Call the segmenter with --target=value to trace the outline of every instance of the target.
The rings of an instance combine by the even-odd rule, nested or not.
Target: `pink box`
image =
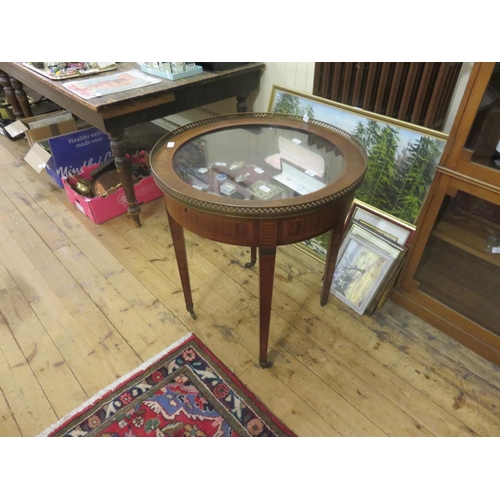
[[[99,224],[127,212],[128,207],[124,191],[121,187],[116,191],[104,197],[88,198],[77,193],[70,186],[66,177],[62,177],[62,183],[70,201],[83,213],[92,220],[95,224]],[[134,185],[136,197],[138,204],[146,203],[162,196],[162,192],[155,182],[151,175],[140,180],[140,182]],[[90,179],[90,173],[100,165],[96,164],[83,168],[80,176],[84,178]]]

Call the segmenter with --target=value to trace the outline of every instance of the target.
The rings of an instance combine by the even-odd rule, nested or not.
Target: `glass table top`
[[[245,125],[228,127],[198,135],[180,146],[175,153],[172,160],[173,171],[187,184],[200,191],[223,197],[241,200],[273,200],[291,198],[315,192],[335,182],[343,175],[346,163],[340,149],[324,138],[307,131],[294,129],[293,127],[245,124]]]

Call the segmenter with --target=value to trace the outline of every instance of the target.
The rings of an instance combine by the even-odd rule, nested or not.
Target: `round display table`
[[[242,113],[215,117],[181,127],[163,137],[152,150],[151,163],[155,181],[162,190],[187,309],[195,319],[183,229],[221,243],[251,247],[251,259],[247,266],[253,266],[259,259],[259,319],[260,335],[259,362],[262,367],[270,366],[267,359],[276,250],[276,246],[298,243],[330,231],[320,303],[324,306],[328,300],[335,265],[345,220],[366,169],[366,156],[360,144],[349,134],[331,125],[312,119],[306,121],[302,117],[262,113]]]

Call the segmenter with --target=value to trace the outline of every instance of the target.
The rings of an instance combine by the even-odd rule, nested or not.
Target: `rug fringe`
[[[82,405],[63,417],[58,421],[46,429],[35,437],[46,437],[51,433],[76,415],[83,411],[87,407],[91,405],[97,400],[109,392],[113,390],[118,386],[131,378],[137,373],[145,370],[163,356],[175,349],[190,338],[195,337],[194,333],[190,332],[182,338],[163,350],[152,358],[149,359],[132,371],[127,373],[100,391],[91,398],[83,403]]]

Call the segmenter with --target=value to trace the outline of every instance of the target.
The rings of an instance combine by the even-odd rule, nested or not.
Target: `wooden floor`
[[[270,346],[271,369],[265,370],[258,367],[258,269],[245,269],[249,250],[213,243],[186,232],[197,321],[193,320],[185,308],[163,205],[161,198],[142,207],[142,228],[135,228],[125,215],[96,226],[75,209],[47,174],[36,174],[22,159],[28,148],[24,140],[13,142],[0,135],[0,436],[35,436],[110,383],[193,330],[262,401],[299,436],[500,436],[500,369],[389,301],[371,317],[361,317],[332,297],[323,309],[319,304],[321,264],[292,245],[278,250]]]

